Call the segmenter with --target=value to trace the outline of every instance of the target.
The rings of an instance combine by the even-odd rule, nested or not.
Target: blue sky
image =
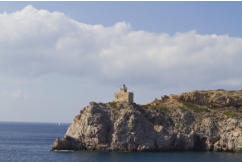
[[[67,16],[79,21],[89,24],[101,24],[107,26],[109,26],[121,21],[125,21],[131,24],[134,29],[155,32],[168,32],[166,33],[185,32],[191,30],[195,30],[199,33],[204,34],[228,34],[232,36],[242,36],[242,22],[240,21],[242,13],[242,2],[1,2],[0,9],[1,12],[5,11],[12,12],[21,9],[30,4],[39,9],[46,9],[50,11],[59,11],[65,13]]]
[[[113,94],[125,82],[129,89],[134,92],[136,103],[146,103],[162,95],[198,89],[241,89],[242,83],[241,61],[242,57],[242,2],[236,2],[0,2],[0,99],[0,121],[9,121],[71,122],[74,116],[78,114],[81,108],[87,105],[89,101],[106,102],[113,100]]]

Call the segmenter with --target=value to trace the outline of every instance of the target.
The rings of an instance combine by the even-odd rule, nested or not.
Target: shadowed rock
[[[52,147],[53,151],[64,150],[92,150],[115,151],[163,151],[180,150],[185,151],[189,150],[210,151],[221,151],[242,152],[242,136],[241,101],[242,91],[232,91],[219,90],[215,91],[197,91],[184,93],[176,95],[161,97],[161,100],[156,99],[150,103],[143,105],[138,105],[134,103],[117,102],[103,103],[98,103],[92,102],[87,106],[81,110],[80,114],[76,116],[67,131],[64,137],[55,141]]]

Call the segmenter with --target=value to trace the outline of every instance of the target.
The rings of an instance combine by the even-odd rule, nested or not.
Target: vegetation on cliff
[[[68,129],[64,137],[56,140],[52,147],[52,150],[94,150],[117,151],[159,151],[182,150],[217,151],[223,151],[242,152],[242,91],[208,90],[210,91],[197,91],[189,92],[168,96],[162,96],[161,99],[156,99],[150,103],[143,105],[114,102],[106,103],[99,103],[91,102],[90,105],[81,110],[80,114],[75,117],[72,124]]]

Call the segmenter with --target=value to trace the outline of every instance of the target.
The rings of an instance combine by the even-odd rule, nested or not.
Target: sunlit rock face
[[[171,151],[175,150],[190,151],[196,150],[203,151],[221,151],[242,152],[242,117],[241,119],[242,109],[241,105],[242,97],[242,91],[212,90],[214,91],[195,91],[169,96],[165,96],[155,100],[145,105],[140,105],[133,103],[120,102],[100,103],[91,102],[89,106],[87,106],[81,110],[80,114],[75,117],[63,138],[56,140],[52,147],[52,151],[65,150],[92,150],[115,151]]]

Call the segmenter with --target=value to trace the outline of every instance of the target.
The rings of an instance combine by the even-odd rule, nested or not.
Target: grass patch
[[[224,115],[225,115],[229,117],[238,117],[239,115],[237,113],[229,111],[225,112],[224,111]]]
[[[166,107],[159,105],[151,105],[150,108],[153,109],[158,109],[162,111],[166,111],[168,109]]]
[[[185,107],[179,107],[179,110],[180,108],[182,112],[186,112],[187,110],[186,111]]]
[[[148,108],[148,105],[140,105],[141,108],[146,109]]]
[[[159,105],[140,105],[141,108],[146,109],[151,109],[156,110],[157,109],[158,110],[165,111],[168,109],[166,107]]]
[[[241,98],[238,96],[234,96],[235,99],[239,100]]]
[[[193,110],[195,112],[210,112],[210,110],[206,108],[201,108],[197,106],[196,105],[189,102],[185,102],[180,100],[181,103],[186,107]]]
[[[116,108],[117,107],[117,103],[113,101],[113,102],[110,103],[111,107]]]

